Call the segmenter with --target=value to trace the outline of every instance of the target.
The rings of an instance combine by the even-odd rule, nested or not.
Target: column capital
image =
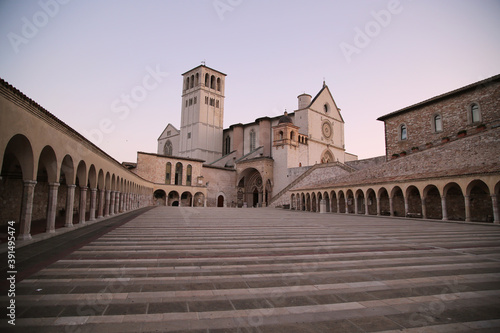
[[[24,185],[27,186],[35,186],[37,183],[37,181],[33,180],[23,180]]]
[[[76,185],[72,184],[68,185],[65,185],[69,188],[76,188]]]
[[[52,187],[59,187],[60,185],[60,183],[56,182],[52,183],[47,184]]]

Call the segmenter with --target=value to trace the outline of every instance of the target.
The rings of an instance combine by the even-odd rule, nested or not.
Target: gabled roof
[[[380,117],[376,119],[380,121],[384,121],[390,118],[410,111],[418,107],[433,103],[438,101],[452,96],[458,94],[465,92],[469,90],[476,89],[481,86],[486,86],[490,83],[500,80],[500,74],[484,80],[479,81],[474,83],[451,91],[431,98],[423,101],[404,108],[390,113]]]
[[[311,103],[305,108],[311,108],[312,106],[321,95],[326,91],[333,102],[335,109],[339,111],[338,112],[342,122],[344,122],[344,120],[336,103],[327,85],[323,81],[323,86],[322,88],[312,100]]]
[[[180,134],[180,131],[177,129],[170,123],[169,123],[158,138],[158,140],[162,138],[166,137],[166,134],[168,130],[174,130],[177,135]],[[173,136],[175,135],[170,135],[170,137]]]

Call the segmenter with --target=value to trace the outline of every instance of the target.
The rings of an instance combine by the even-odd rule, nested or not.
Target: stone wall
[[[426,149],[428,142],[434,146],[440,144],[443,138],[447,137],[453,139],[457,137],[459,131],[466,130],[467,134],[476,133],[478,125],[484,124],[488,127],[496,126],[499,120],[500,100],[500,81],[493,80],[464,89],[456,93],[449,93],[440,98],[435,98],[429,102],[424,102],[392,116],[388,115],[380,118],[384,120],[385,124],[386,146],[386,157],[390,158],[395,154],[401,154],[401,152],[411,153],[413,147],[417,147],[421,150]],[[471,123],[470,108],[472,103],[476,103],[480,106],[481,122]],[[441,115],[442,121],[442,131],[435,131],[433,127],[434,115]],[[400,128],[403,123],[407,128],[407,140],[400,140]]]
[[[204,166],[203,169],[203,177],[204,185],[208,183],[207,190],[207,207],[217,207],[217,198],[219,194],[223,194],[226,199],[226,203],[227,207],[232,206],[232,201],[236,201],[237,196],[236,187],[236,170],[232,169],[227,169],[214,167]]]

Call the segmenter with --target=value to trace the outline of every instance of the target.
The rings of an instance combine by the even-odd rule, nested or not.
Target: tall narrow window
[[[194,86],[194,75],[191,76],[190,88],[193,88]]]
[[[256,142],[256,135],[254,130],[251,130],[250,135],[250,151],[251,151],[255,150],[256,146],[255,148]]]
[[[191,186],[192,172],[192,166],[190,165],[187,166],[186,177],[186,184],[187,186]]]
[[[220,78],[217,78],[217,91],[221,91],[221,82]]]
[[[207,74],[209,73],[205,74],[205,86],[208,87],[209,87],[209,74]]]
[[[182,167],[183,169],[182,163],[178,162],[176,165],[175,170],[175,185],[182,185]]]
[[[217,88],[216,87],[216,82],[214,74],[213,76],[212,74],[211,79],[210,88],[213,89]]]
[[[435,132],[441,132],[442,130],[442,120],[441,115],[435,115],[434,118],[434,128]]]
[[[195,85],[198,86],[199,84],[199,73],[196,73],[196,78]]]
[[[407,140],[407,128],[405,124],[404,124],[400,126],[400,139],[403,140]]]
[[[186,80],[186,91],[188,88],[189,90],[190,80],[189,76]]]
[[[471,119],[472,123],[480,122],[481,120],[479,106],[479,105],[475,103],[471,105],[471,111],[470,109],[471,115]]]
[[[164,155],[171,156],[173,153],[173,146],[170,140],[167,140],[166,144],[165,142],[164,151]]]
[[[170,162],[169,161],[166,165],[165,182],[167,185],[171,184],[171,172],[172,166]]]
[[[224,155],[225,155],[229,154],[231,150],[230,151],[231,140],[230,136],[227,136],[225,140]]]

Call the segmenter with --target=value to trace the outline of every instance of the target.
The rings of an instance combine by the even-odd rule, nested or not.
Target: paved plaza
[[[22,332],[288,332],[500,332],[500,230],[499,226],[336,214],[300,212],[269,208],[264,209],[157,207],[121,215],[53,238],[17,249],[19,256],[19,277],[24,279],[16,285],[16,329],[2,320],[0,330]],[[6,304],[7,296],[3,291],[2,304]]]

